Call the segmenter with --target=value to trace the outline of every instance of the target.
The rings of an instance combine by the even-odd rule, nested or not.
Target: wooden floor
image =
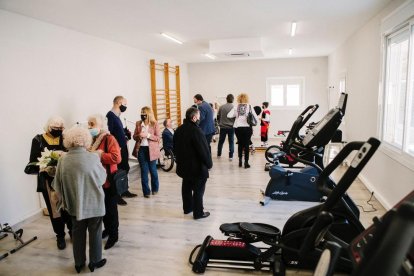
[[[159,170],[160,188],[159,194],[148,199],[143,197],[139,177],[139,169],[136,161],[131,161],[132,168],[130,174],[132,191],[138,193],[138,197],[127,200],[128,206],[119,206],[120,218],[120,241],[111,249],[102,253],[108,261],[105,267],[95,270],[94,275],[194,275],[188,262],[189,255],[194,246],[202,242],[207,235],[211,235],[215,238],[225,238],[218,229],[222,223],[243,221],[269,223],[282,229],[285,222],[293,213],[314,205],[308,202],[291,202],[273,201],[264,207],[259,204],[260,190],[265,188],[269,178],[268,173],[264,171],[265,160],[263,152],[258,151],[252,156],[250,169],[239,168],[236,160],[230,162],[225,153],[220,159],[216,157],[216,144],[212,143],[214,165],[207,183],[204,199],[205,210],[211,212],[211,216],[205,219],[194,221],[191,215],[184,215],[182,211],[181,190],[181,179],[172,171],[167,173]],[[58,275],[75,274],[71,243],[67,237],[68,248],[61,251],[57,249],[54,234],[48,217],[42,217],[24,225],[24,239],[28,239],[34,235],[39,236],[37,240],[15,253],[0,261],[0,275]],[[355,181],[349,192],[352,198],[366,209],[370,209],[366,202],[371,195],[359,181]],[[370,213],[361,212],[361,220],[365,226],[370,225],[373,217],[382,215],[385,211],[375,198],[373,202],[378,211]],[[258,273],[230,270],[208,270],[204,275],[269,275],[269,273]],[[11,236],[0,241],[0,255],[12,249],[16,244]],[[313,275],[308,271],[289,271],[288,275]],[[336,177],[344,171],[343,167],[338,170]],[[227,145],[222,152],[227,153]],[[82,273],[90,273],[85,268]]]

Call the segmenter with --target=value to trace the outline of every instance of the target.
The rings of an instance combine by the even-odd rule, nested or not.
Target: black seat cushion
[[[271,225],[259,223],[250,223],[242,222],[244,223],[240,223],[240,230],[247,234],[253,234],[258,236],[259,237],[268,238],[276,240],[280,237],[281,232],[278,228]]]

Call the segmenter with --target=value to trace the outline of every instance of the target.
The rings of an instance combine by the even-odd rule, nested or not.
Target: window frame
[[[382,142],[382,147],[379,149],[386,155],[413,171],[414,171],[414,154],[410,154],[408,150],[409,140],[408,142],[409,125],[410,121],[409,117],[410,101],[413,96],[414,98],[414,75],[412,71],[414,70],[414,20],[410,19],[403,22],[389,31],[382,33],[382,51],[381,55],[382,59],[382,64],[380,90],[378,103],[379,109],[378,135]],[[388,58],[389,52],[388,45],[389,39],[397,36],[407,30],[409,34],[408,47],[407,73],[406,90],[404,106],[403,133],[402,143],[401,147],[385,140],[385,123],[388,77]]]
[[[266,78],[266,101],[269,102],[269,110],[300,110],[304,108],[305,104],[305,99],[306,85],[305,80],[306,80],[304,76],[291,76],[287,77],[270,77]],[[296,84],[300,84],[300,91],[299,96],[300,104],[296,106],[290,106],[286,105],[287,101],[287,91],[286,86],[295,81],[300,81]],[[278,106],[271,105],[271,89],[272,85],[279,85],[277,84],[283,85],[284,105]]]

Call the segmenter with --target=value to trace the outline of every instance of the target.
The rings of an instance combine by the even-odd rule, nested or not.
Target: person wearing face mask
[[[182,125],[176,129],[173,140],[173,147],[176,159],[177,167],[176,172],[178,176],[182,178],[182,191],[183,210],[184,214],[189,214],[193,212],[193,219],[200,219],[208,217],[211,214],[208,212],[204,212],[203,197],[207,180],[209,176],[209,170],[213,165],[208,143],[203,132],[198,125],[200,118],[200,113],[198,109],[191,107],[186,112],[186,116]]]
[[[69,215],[65,211],[59,212],[56,207],[56,197],[52,195],[55,193],[51,186],[54,178],[55,171],[55,167],[48,167],[44,170],[40,171],[39,165],[35,165],[43,152],[47,149],[51,151],[65,151],[63,143],[62,133],[64,129],[64,121],[61,117],[55,116],[50,118],[49,119],[44,127],[45,133],[37,135],[33,138],[31,148],[29,162],[25,169],[25,174],[33,174],[37,175],[37,192],[41,192],[47,207],[52,226],[57,238],[57,247],[61,250],[66,248],[65,233],[65,224],[68,230],[69,234],[72,237],[72,223]]]
[[[159,183],[157,169],[156,165],[157,161],[160,156],[160,149],[159,145],[160,137],[160,129],[151,108],[146,106],[141,109],[141,120],[136,122],[136,126],[133,137],[136,142],[134,149],[133,155],[137,157],[140,165],[142,190],[145,198],[149,198],[151,193],[155,196],[159,190]],[[148,176],[148,171],[151,176],[151,190],[148,184],[149,181]]]
[[[115,137],[121,149],[122,162],[118,164],[118,168],[124,170],[128,173],[130,169],[129,162],[128,164],[129,156],[127,144],[127,139],[124,128],[122,122],[120,118],[121,113],[126,111],[127,107],[127,100],[122,96],[116,96],[113,101],[113,105],[112,110],[108,112],[106,116],[108,125],[108,129],[111,134]],[[125,197],[129,198],[137,196],[136,194],[132,193],[128,190],[118,198],[118,205],[126,205],[127,203],[122,197]]]
[[[117,204],[118,198],[116,187],[111,187],[108,177],[119,169],[117,165],[121,162],[121,153],[119,145],[114,136],[109,133],[109,131],[103,129],[103,123],[104,119],[101,115],[97,114],[88,117],[88,126],[90,133],[92,136],[92,144],[90,150],[92,152],[96,152],[100,155],[100,159],[102,164],[106,170],[107,174],[107,178],[103,184],[103,188],[105,196],[105,206],[106,212],[103,218],[104,229],[102,233],[102,238],[109,237],[104,248],[106,250],[114,246],[118,239],[118,235],[119,221]]]

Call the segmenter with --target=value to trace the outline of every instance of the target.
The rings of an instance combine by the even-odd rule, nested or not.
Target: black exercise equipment
[[[347,190],[378,148],[380,143],[377,139],[371,138],[366,142],[353,142],[346,145],[343,149],[323,171],[317,181],[318,188],[328,195],[327,201],[321,204],[296,213],[286,222],[282,232],[277,228],[271,225],[255,223],[233,223],[220,225],[220,229],[225,235],[229,236],[228,240],[216,240],[209,236],[204,240],[203,244],[196,247],[190,255],[190,262],[195,273],[203,273],[207,267],[222,268],[229,268],[257,270],[270,270],[275,275],[284,275],[285,267],[314,269],[319,259],[322,249],[314,250],[314,246],[321,246],[311,242],[313,236],[323,236],[325,241],[330,241],[342,244],[347,244],[365,229],[359,221],[359,212],[356,206],[350,206],[346,194]],[[354,150],[358,151],[350,165],[336,186],[332,190],[327,183],[330,175],[343,161]],[[352,264],[349,259],[345,259],[338,263],[338,269],[342,271],[350,271]],[[261,248],[252,245],[257,242],[262,242],[269,247]],[[198,248],[199,249],[195,260],[193,257]],[[329,229],[325,229],[326,225],[330,225]]]
[[[403,276],[414,275],[414,190],[389,211],[380,219],[374,218],[374,223],[367,229],[359,235],[347,246],[341,246],[340,244],[332,242],[326,242],[325,249],[322,253],[314,274],[320,276],[332,276],[336,266],[341,256],[341,251],[347,251],[352,262],[353,266],[351,275],[355,276],[374,275],[399,275]],[[310,239],[310,241],[316,237],[313,235]],[[326,227],[328,229],[329,223]]]
[[[0,240],[8,236],[8,232],[12,234],[15,240],[18,240],[21,244],[10,251],[11,255],[12,254],[16,252],[33,241],[37,239],[37,236],[35,236],[29,240],[25,242],[21,238],[23,234],[23,229],[20,229],[16,231],[13,230],[11,226],[10,227],[7,223],[5,224],[0,224]],[[10,254],[6,253],[0,256],[0,260],[5,258]]]
[[[346,104],[347,94],[342,93],[338,107],[332,109],[311,129],[306,134],[300,142],[297,138],[286,144],[290,149],[294,149],[300,154],[296,155],[290,155],[294,159],[309,166],[299,171],[291,171],[281,166],[277,163],[271,167],[269,172],[270,180],[267,185],[266,189],[262,194],[263,198],[259,201],[263,205],[267,204],[270,200],[292,200],[316,202],[321,202],[325,199],[327,195],[319,190],[316,185],[316,181],[323,167],[322,162],[323,156],[318,152],[323,152],[324,147],[331,139],[342,121]],[[292,132],[288,134],[297,137],[299,131],[297,128],[303,126],[302,115],[295,121]],[[274,155],[274,160],[278,160],[279,156],[283,156],[284,152],[280,152]],[[334,183],[330,182],[328,187],[333,188]],[[314,158],[319,161],[315,163],[309,157]],[[307,159],[302,158],[301,154],[308,157]]]
[[[273,145],[267,148],[265,152],[265,157],[268,162],[265,166],[265,170],[276,164],[284,164],[290,168],[294,168],[296,163],[299,161],[294,157],[299,156],[303,159],[313,161],[314,157],[305,152],[298,151],[296,148],[292,148],[292,144],[296,143],[302,139],[299,133],[302,128],[318,109],[319,105],[315,104],[307,107],[297,118],[294,122],[290,130],[291,131],[283,131],[283,133],[288,133],[286,140],[282,141],[279,146],[277,145]],[[298,167],[303,169],[303,166]]]
[[[323,167],[323,154],[324,148],[335,135],[345,113],[346,109],[348,94],[344,93],[341,93],[337,106],[333,108],[317,123],[310,123],[307,129],[305,136],[300,136],[300,131],[316,111],[318,109],[318,105],[310,105],[300,114],[293,124],[286,140],[281,143],[281,146],[270,146],[265,153],[265,158],[270,163],[265,165],[265,170],[268,170],[273,164],[287,164],[289,168],[293,168],[296,163],[304,163],[303,160],[309,162],[315,162],[318,166]]]

